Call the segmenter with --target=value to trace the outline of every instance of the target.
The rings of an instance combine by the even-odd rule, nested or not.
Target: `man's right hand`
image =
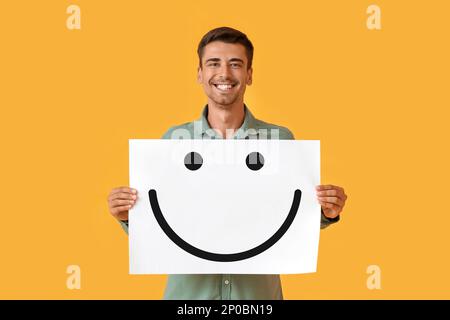
[[[128,221],[128,210],[133,207],[137,200],[137,190],[125,186],[112,189],[108,197],[109,210],[112,216],[119,220],[124,221]]]

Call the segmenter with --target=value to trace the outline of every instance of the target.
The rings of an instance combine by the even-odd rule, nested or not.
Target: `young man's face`
[[[198,82],[202,84],[205,92],[209,99],[222,107],[230,107],[236,102],[243,101],[246,85],[251,85],[252,79],[252,69],[247,68],[248,62],[246,54],[246,50],[244,46],[240,44],[232,44],[219,41],[214,41],[204,47],[201,65],[198,70]]]

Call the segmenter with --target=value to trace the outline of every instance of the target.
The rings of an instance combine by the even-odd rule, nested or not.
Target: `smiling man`
[[[202,38],[198,46],[199,65],[198,70],[198,82],[202,85],[207,98],[207,104],[204,108],[201,117],[195,121],[172,127],[164,134],[163,139],[175,139],[188,137],[194,139],[294,139],[293,135],[287,128],[264,122],[255,118],[244,103],[244,97],[246,86],[252,84],[252,75],[253,45],[244,33],[228,27],[221,27],[210,31]],[[169,275],[164,297],[166,299],[283,299],[281,284],[279,275],[214,275]],[[347,197],[342,187],[331,185],[321,185],[316,187],[317,191],[317,199],[322,208],[321,229],[329,225],[338,221]],[[109,212],[120,222],[124,229],[128,232],[128,212],[136,202],[138,196],[136,190],[128,187],[113,188],[108,197]]]

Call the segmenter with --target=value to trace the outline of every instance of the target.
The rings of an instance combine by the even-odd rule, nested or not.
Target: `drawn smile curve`
[[[156,190],[150,189],[148,193],[151,207],[155,217],[159,225],[167,236],[179,247],[185,251],[197,257],[208,260],[220,262],[231,262],[243,260],[253,257],[265,251],[274,245],[287,231],[291,225],[298,211],[301,199],[302,192],[298,189],[295,190],[292,204],[287,217],[279,229],[267,240],[261,244],[249,250],[236,253],[224,254],[215,253],[202,250],[190,244],[184,240],[170,227],[160,209],[157,197]]]

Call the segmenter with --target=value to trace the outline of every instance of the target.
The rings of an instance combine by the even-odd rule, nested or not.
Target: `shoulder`
[[[163,134],[162,139],[191,139],[193,138],[194,128],[194,122],[187,122],[182,124],[173,126],[171,127]]]
[[[257,130],[267,130],[267,133],[269,138],[274,137],[278,134],[278,138],[281,140],[293,140],[295,139],[293,133],[286,127],[279,125],[270,123],[257,119],[255,119],[255,126]]]

